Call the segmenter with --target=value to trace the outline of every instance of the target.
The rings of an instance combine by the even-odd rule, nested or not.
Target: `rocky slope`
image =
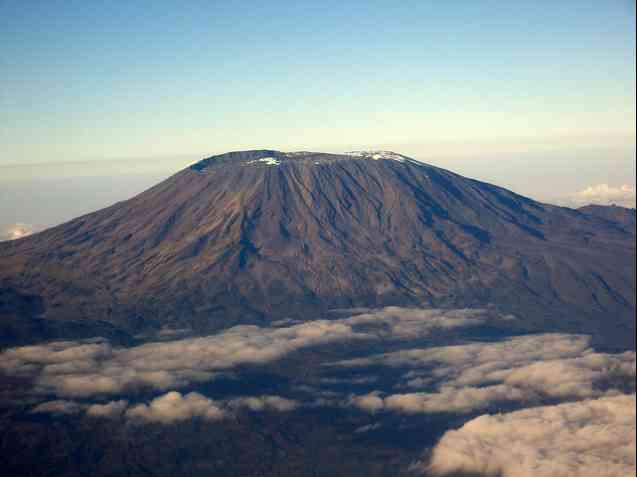
[[[256,323],[289,317],[314,318],[333,308],[388,305],[495,306],[523,317],[527,327],[592,333],[602,342],[634,347],[635,275],[635,228],[617,220],[614,215],[586,209],[576,210],[539,203],[492,185],[473,180],[393,153],[359,153],[343,155],[306,152],[296,153],[262,150],[229,153],[203,160],[133,198],[24,239],[0,244],[0,318],[4,343],[36,339],[24,329],[38,329],[41,336],[90,335],[95,327],[100,333],[123,337],[158,327],[189,328],[205,332],[241,323]]]

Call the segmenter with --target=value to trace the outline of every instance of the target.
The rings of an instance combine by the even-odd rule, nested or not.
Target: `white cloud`
[[[60,400],[51,401],[45,402],[36,406],[31,412],[34,413],[45,413],[57,415],[65,415],[78,414],[84,407],[80,404],[76,403],[72,401]]]
[[[623,185],[615,187],[607,184],[597,184],[581,190],[572,195],[569,199],[576,205],[585,205],[592,204],[609,205],[614,204],[634,208],[636,203],[636,190],[634,185]]]
[[[435,393],[421,393],[399,394],[387,396],[384,400],[385,409],[393,411],[412,414],[419,413],[454,412],[465,412],[486,407],[494,402],[519,401],[525,398],[524,392],[520,389],[505,385],[496,385],[478,388],[474,387],[460,388],[445,388]]]
[[[57,400],[41,403],[32,409],[31,413],[46,413],[56,415],[78,414],[83,410],[86,416],[94,418],[118,419],[124,416],[131,420],[169,424],[173,422],[191,419],[197,417],[212,420],[221,419],[232,415],[238,410],[242,408],[248,409],[254,412],[289,412],[297,409],[300,405],[297,401],[274,395],[254,396],[242,396],[222,401],[215,401],[195,392],[184,395],[174,390],[146,402],[130,406],[127,400],[112,401],[105,404],[88,404],[74,401],[62,400]]]
[[[38,231],[39,228],[29,224],[21,223],[16,223],[5,227],[5,228],[0,231],[0,241],[15,240],[32,234]]]
[[[461,388],[446,387],[438,392],[426,393],[393,394],[383,397],[381,392],[377,391],[361,396],[350,396],[345,402],[346,406],[355,407],[367,412],[374,413],[382,411],[390,411],[408,414],[454,412],[465,412],[486,407],[494,402],[517,401],[525,399],[524,391],[513,387],[502,385],[497,385],[478,388],[473,387]]]
[[[423,465],[422,470],[434,475],[442,476],[466,473],[492,477],[572,477],[613,477],[635,475],[636,469],[635,459],[636,401],[634,395],[610,397],[559,405],[534,408],[507,414],[485,415],[472,420],[459,429],[447,432],[434,449],[429,464]]]
[[[404,375],[404,387],[435,388],[431,391],[389,395],[384,397],[379,392],[348,400],[348,404],[370,411],[386,410],[408,413],[463,412],[484,408],[498,402],[530,401],[539,402],[544,399],[570,399],[595,397],[622,392],[623,388],[614,388],[609,383],[635,389],[636,357],[634,352],[619,354],[596,353],[589,345],[589,338],[577,335],[545,334],[509,338],[500,342],[406,350],[337,363],[338,366],[353,366],[380,365],[417,368]],[[373,396],[374,404],[371,408],[364,397]]]
[[[243,397],[230,400],[228,404],[231,408],[239,408],[244,407],[249,409],[252,411],[266,411],[287,412],[292,411],[298,407],[299,403],[293,400],[286,399],[278,396],[260,396],[258,397]]]
[[[225,402],[212,400],[198,393],[194,392],[184,395],[176,391],[172,391],[154,399],[149,404],[139,404],[131,407],[125,412],[126,418],[166,424],[191,419],[197,417],[212,420],[218,420],[230,416],[239,408],[247,408],[255,412],[269,411],[274,412],[288,412],[297,408],[299,404],[295,401],[276,396],[238,397]]]
[[[362,313],[341,321],[356,329],[358,333],[366,334],[370,337],[406,339],[426,337],[434,330],[441,330],[475,326],[491,321],[511,321],[516,319],[511,315],[494,315],[485,310],[477,309],[457,309],[453,310],[404,308],[396,307],[388,307],[383,309]]]
[[[474,371],[477,364],[503,363],[505,366],[512,362],[532,362],[536,360],[546,360],[580,356],[587,352],[592,352],[589,337],[582,335],[558,334],[540,334],[508,338],[497,342],[483,342],[460,345],[402,350],[396,352],[380,354],[364,358],[342,361],[334,364],[341,367],[354,367],[374,365],[379,365],[401,367],[406,366],[419,368],[423,366],[435,366],[437,374],[445,376],[464,371]]]
[[[218,403],[198,393],[193,392],[183,395],[175,390],[154,399],[148,404],[140,404],[129,408],[126,412],[126,416],[131,419],[137,419],[149,422],[157,422],[165,424],[169,424],[174,422],[187,420],[198,417],[210,420],[217,420],[225,417],[225,413]]]
[[[373,413],[384,410],[385,406],[384,400],[380,396],[380,391],[376,391],[365,395],[357,396],[352,396],[347,403],[351,406],[364,410],[368,412]]]
[[[94,404],[89,406],[86,410],[86,415],[93,417],[100,418],[104,418],[115,419],[121,417],[123,413],[124,413],[128,406],[128,400],[120,400],[118,401],[112,401],[106,404]]]
[[[262,328],[255,326],[238,326],[211,336],[149,343],[129,348],[113,348],[106,340],[70,341],[8,349],[0,354],[0,372],[33,378],[37,392],[68,397],[86,397],[98,395],[112,395],[144,387],[161,390],[175,389],[192,383],[211,380],[220,373],[241,365],[257,365],[271,362],[304,348],[350,340],[407,339],[427,336],[435,330],[480,325],[494,319],[512,319],[508,317],[494,316],[483,310],[425,310],[391,307],[343,319],[311,321],[286,327]]]

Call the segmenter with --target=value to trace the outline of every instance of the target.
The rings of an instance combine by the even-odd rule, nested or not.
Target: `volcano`
[[[228,153],[204,159],[133,198],[26,238],[0,244],[0,319],[3,344],[80,334],[127,337],[162,327],[210,332],[239,324],[259,324],[286,318],[307,319],[325,316],[333,309],[392,305],[413,306],[494,307],[518,315],[529,329],[587,332],[603,343],[634,347],[635,277],[635,210],[605,213],[596,208],[577,210],[540,203],[493,185],[470,179],[392,152],[358,152],[342,154],[256,150]]]

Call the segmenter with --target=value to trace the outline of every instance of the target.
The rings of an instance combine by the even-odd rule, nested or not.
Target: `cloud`
[[[293,400],[286,399],[278,396],[261,396],[259,397],[243,397],[230,400],[228,404],[231,408],[247,408],[254,412],[265,411],[287,412],[292,411],[298,407],[299,403]]]
[[[232,399],[225,402],[212,400],[198,393],[193,392],[183,395],[175,390],[154,399],[149,404],[140,404],[129,408],[124,415],[130,419],[135,419],[166,424],[198,417],[210,420],[218,420],[230,416],[239,408],[246,408],[255,412],[269,411],[274,412],[288,412],[297,408],[299,404],[295,401],[276,396],[241,397]]]
[[[164,424],[169,424],[174,422],[188,420],[197,417],[210,420],[217,420],[225,417],[225,413],[217,402],[213,401],[198,393],[193,392],[183,395],[175,390],[154,399],[148,404],[140,404],[129,408],[126,412],[126,416],[131,419],[136,419],[148,422],[156,422]]]
[[[454,412],[466,412],[486,407],[495,402],[518,401],[525,399],[525,393],[517,388],[504,385],[496,385],[479,388],[472,387],[462,388],[445,388],[436,393],[418,393],[390,395],[384,399],[385,409],[393,411],[412,414],[419,413]]]
[[[493,364],[502,363],[506,365],[511,363],[574,357],[593,351],[590,347],[590,340],[589,336],[553,333],[512,337],[496,342],[483,342],[459,345],[401,350],[396,352],[380,354],[358,359],[346,360],[335,363],[334,366],[345,367],[355,367],[377,365],[400,367],[407,366],[417,368],[436,365],[436,374],[442,375],[457,374],[464,371],[475,371],[475,364]]]
[[[120,400],[118,401],[112,401],[106,404],[94,404],[89,406],[86,410],[86,415],[97,418],[102,418],[115,419],[121,417],[129,405],[127,400]]]
[[[597,184],[581,190],[572,195],[569,199],[577,205],[585,205],[592,204],[609,205],[614,204],[626,207],[635,208],[636,200],[636,190],[634,185],[623,185],[615,187],[604,184]]]
[[[183,387],[192,383],[212,380],[220,373],[241,365],[261,365],[275,361],[289,354],[305,348],[352,340],[409,339],[427,336],[436,330],[480,325],[491,320],[508,320],[512,317],[492,315],[484,310],[451,310],[411,309],[391,307],[342,319],[312,321],[285,327],[238,326],[211,336],[153,342],[130,348],[113,348],[107,340],[68,341],[8,349],[0,354],[0,372],[33,378],[36,392],[66,397],[87,397],[99,395],[113,395],[141,388],[165,390]]]
[[[212,420],[217,420],[234,415],[237,411],[243,408],[255,412],[289,412],[297,409],[300,405],[297,401],[273,395],[263,396],[243,396],[221,401],[214,401],[194,391],[185,395],[175,391],[171,391],[153,399],[149,402],[130,405],[128,400],[122,400],[112,401],[105,404],[89,404],[80,402],[64,400],[49,401],[38,405],[33,408],[31,413],[46,413],[56,415],[80,414],[83,410],[86,416],[94,418],[117,419],[124,417],[130,420],[168,424],[197,417]]]
[[[361,409],[376,412],[384,410],[408,413],[463,412],[485,408],[494,403],[503,402],[588,398],[624,392],[635,387],[636,353],[610,354],[596,353],[590,346],[588,336],[557,334],[544,334],[509,338],[500,342],[406,350],[336,363],[338,367],[377,365],[417,368],[404,375],[402,387],[423,387],[433,389],[429,391],[382,396],[380,392],[356,398],[350,397],[347,403]]]
[[[350,396],[345,403],[346,406],[355,407],[367,412],[374,413],[385,411],[390,411],[408,414],[456,412],[465,412],[486,407],[494,402],[517,401],[525,398],[523,391],[509,386],[499,385],[480,388],[445,388],[439,392],[425,393],[393,394],[383,397],[381,391],[376,391],[362,396]]]
[[[55,400],[53,401],[49,401],[38,405],[30,412],[35,413],[45,413],[57,415],[71,415],[80,413],[83,408],[82,405],[71,401],[61,400]]]
[[[348,404],[371,413],[375,413],[379,411],[384,410],[385,406],[384,400],[380,396],[380,391],[376,391],[365,395],[357,396],[352,396],[349,400]]]
[[[0,241],[15,240],[20,238],[25,237],[39,231],[39,228],[32,225],[27,224],[23,223],[17,223],[6,226],[4,229],[0,230]]]
[[[481,325],[491,321],[508,322],[516,319],[511,315],[496,315],[481,309],[426,309],[390,307],[370,312],[364,312],[343,320],[338,320],[356,329],[358,333],[366,334],[370,337],[404,339],[414,339],[429,336],[433,331],[454,329]]]
[[[507,414],[485,415],[472,420],[459,429],[447,432],[433,450],[429,464],[422,466],[422,470],[437,476],[455,475],[459,473],[492,477],[532,477],[540,475],[546,477],[610,477],[635,475],[636,396],[625,395],[551,406],[539,407]]]

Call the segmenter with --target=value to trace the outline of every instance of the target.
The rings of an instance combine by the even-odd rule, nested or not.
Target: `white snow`
[[[282,162],[274,157],[265,157],[258,160],[258,161],[266,164],[267,165],[273,165],[275,166],[280,164]]]
[[[399,154],[395,153],[391,151],[351,151],[344,154],[352,157],[361,159],[384,160],[392,160],[397,161],[402,163],[407,162],[417,162],[413,160]]]
[[[269,166],[277,166],[282,162],[278,159],[270,156],[271,157],[265,157],[247,162],[246,165],[249,165],[257,163],[262,163]]]
[[[397,153],[391,151],[375,150],[357,151],[346,152],[341,154],[353,159],[382,160],[388,160],[419,165],[423,164],[420,162]],[[245,162],[244,165],[252,165],[261,164],[269,166],[277,166],[281,164],[282,160],[272,156],[269,156]],[[283,153],[286,157],[296,157],[309,156],[317,154],[305,151],[295,151]],[[311,162],[315,165],[323,164],[326,160],[315,160]],[[336,156],[341,155],[337,153],[332,155]]]

